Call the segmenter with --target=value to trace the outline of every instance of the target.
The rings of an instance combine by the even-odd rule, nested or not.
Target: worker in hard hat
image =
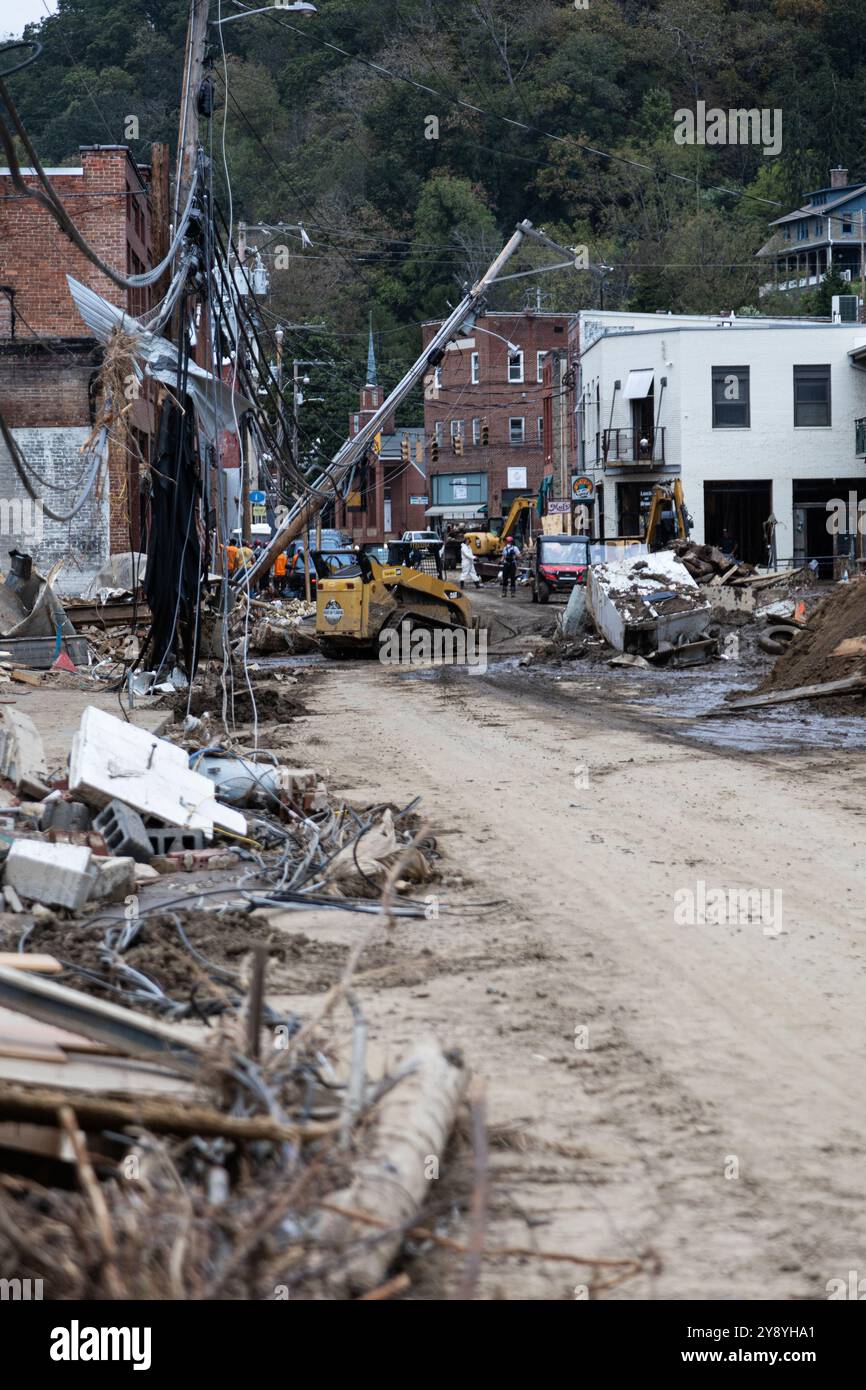
[[[277,596],[279,597],[283,595],[285,591],[287,572],[287,555],[284,549],[277,556],[274,562],[273,569],[274,589]]]
[[[511,596],[515,596],[516,590],[517,565],[520,557],[520,549],[515,545],[513,536],[508,536],[501,557],[502,596],[504,597],[509,587]]]

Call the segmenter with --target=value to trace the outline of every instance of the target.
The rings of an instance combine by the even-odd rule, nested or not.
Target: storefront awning
[[[475,519],[486,515],[485,507],[477,505],[458,504],[454,505],[447,505],[431,506],[425,510],[425,517],[431,518],[435,517],[450,520]]]
[[[638,370],[630,370],[627,381],[624,394],[626,399],[645,399],[650,393],[653,386],[653,378],[654,374],[652,369],[640,369]]]

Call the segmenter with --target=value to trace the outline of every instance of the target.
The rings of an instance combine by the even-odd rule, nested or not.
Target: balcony
[[[862,417],[855,420],[855,454],[859,457],[866,457],[866,417]]]
[[[665,464],[665,426],[642,431],[631,427],[615,429],[607,429],[596,437],[596,451],[605,468],[626,466],[651,467]]]

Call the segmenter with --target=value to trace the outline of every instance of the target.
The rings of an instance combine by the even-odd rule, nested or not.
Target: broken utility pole
[[[519,224],[509,240],[489,267],[454,310],[410,369],[369,420],[355,436],[346,440],[334,457],[331,464],[316,480],[312,487],[315,491],[310,497],[295,504],[248,573],[252,581],[260,571],[269,569],[277,555],[303,531],[306,535],[309,523],[329,498],[320,496],[326,484],[335,498],[339,485],[382,427],[383,423],[408,395],[426,370],[437,365],[447,344],[470,318],[474,321],[489,287],[532,229],[532,224],[525,220]]]

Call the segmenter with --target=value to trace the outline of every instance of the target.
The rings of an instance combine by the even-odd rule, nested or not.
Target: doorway
[[[704,483],[704,535],[707,544],[719,546],[730,537],[734,547],[734,557],[752,564],[767,564],[768,548],[764,526],[772,511],[772,485],[769,480],[763,481],[708,481]]]

